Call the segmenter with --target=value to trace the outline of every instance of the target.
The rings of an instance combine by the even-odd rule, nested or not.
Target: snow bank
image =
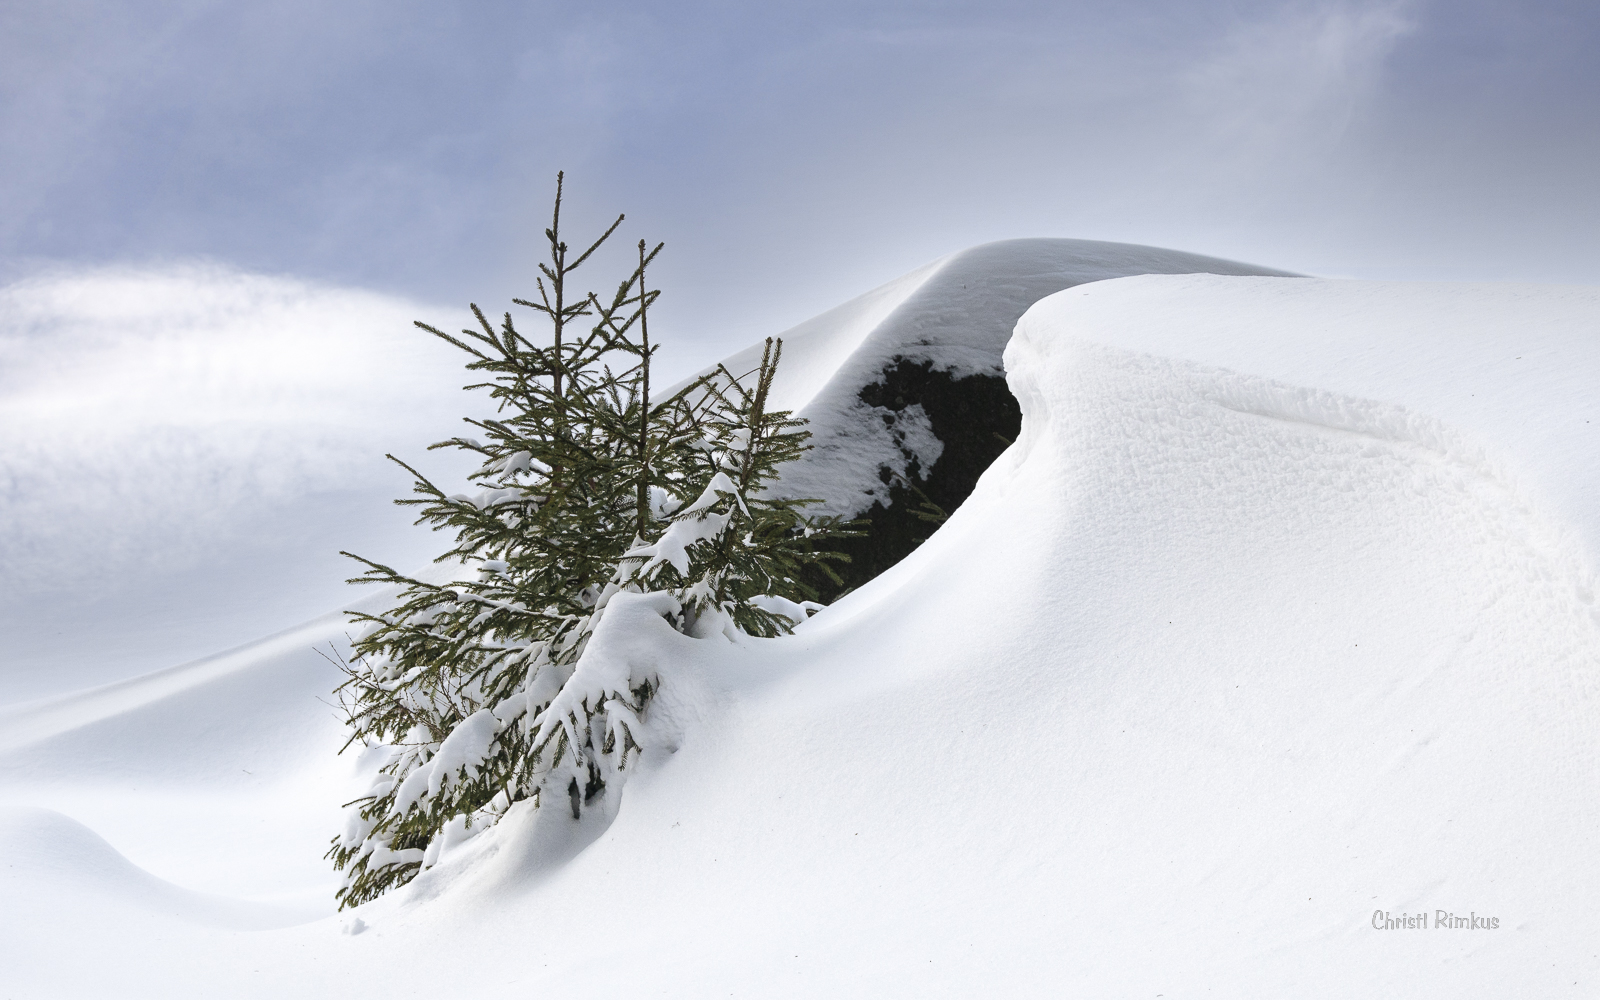
[[[912,556],[783,640],[687,644],[652,709],[676,724],[673,744],[645,752],[623,795],[591,826],[550,810],[516,812],[403,891],[361,909],[362,934],[335,918],[269,932],[173,931],[129,918],[92,936],[99,963],[22,962],[5,970],[16,992],[203,996],[225,981],[234,996],[460,993],[464,955],[513,955],[467,978],[487,988],[661,996],[1549,996],[1594,986],[1599,856],[1600,625],[1585,561],[1569,545],[1590,530],[1587,511],[1562,504],[1590,475],[1576,421],[1591,418],[1596,304],[1584,291],[1161,276],[1110,281],[1065,292],[1030,309],[1006,353],[1007,375],[1024,411],[1023,434],[952,519]],[[17,955],[60,955],[60,902],[41,891],[27,904],[49,919],[9,927]],[[1535,340],[1560,361],[1534,373],[1515,367]]]
[[[1242,279],[1193,275],[1182,277],[1132,277],[1052,296],[1030,311],[1025,328],[1049,338],[1049,330],[1133,351],[1183,358],[1349,396],[1389,401],[1454,438],[1460,459],[1512,484],[1561,537],[1553,544],[1592,576],[1600,562],[1600,393],[1594,389],[1600,368],[1600,289],[1579,286]]]
[[[75,694],[0,708],[0,801],[56,810],[114,840],[117,849],[150,875],[192,889],[285,907],[295,923],[332,913],[338,876],[321,856],[343,819],[340,804],[361,794],[375,765],[355,753],[337,755],[347,736],[330,693],[342,677],[329,658],[348,655],[346,616],[337,612],[223,654]],[[371,609],[392,599],[392,594],[372,593],[354,606]],[[436,582],[451,579],[454,567],[431,567]],[[0,853],[10,850],[0,836]]]
[[[4,936],[11,941],[25,926],[33,939],[46,937],[35,924],[42,915],[35,896],[67,897],[73,908],[117,911],[119,921],[153,921],[164,926],[176,922],[233,930],[258,930],[303,922],[303,917],[287,909],[187,891],[153,876],[132,864],[92,830],[57,812],[44,809],[0,806],[0,844],[5,844],[7,904],[0,919],[10,926]],[[82,926],[50,926],[57,950],[69,949]],[[68,910],[58,902],[46,910]]]

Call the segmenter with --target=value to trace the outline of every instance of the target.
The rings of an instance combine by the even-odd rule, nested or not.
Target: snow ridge
[[[897,411],[863,402],[860,392],[897,362],[924,363],[959,376],[1002,374],[1001,356],[1017,320],[1031,304],[1066,287],[1128,275],[1151,274],[1287,275],[1274,269],[1146,246],[1067,239],[1017,239],[985,244],[945,257],[782,334],[785,344],[784,361],[773,387],[773,403],[811,421],[813,450],[783,473],[783,490],[825,501],[814,511],[849,518],[862,514],[875,502],[888,502],[887,481],[910,478],[914,467],[926,474],[943,449],[920,406]],[[726,366],[737,374],[749,369],[759,357],[758,347],[730,357]]]

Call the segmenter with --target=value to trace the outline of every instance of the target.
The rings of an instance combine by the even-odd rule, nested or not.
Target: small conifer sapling
[[[807,517],[808,500],[782,497],[779,470],[807,448],[803,421],[767,405],[783,344],[769,339],[758,370],[738,376],[722,367],[664,398],[652,399],[648,309],[660,292],[646,290],[645,275],[662,246],[638,245],[638,263],[609,299],[574,292],[570,279],[617,230],[622,216],[581,252],[572,253],[562,236],[560,176],[535,298],[513,300],[543,319],[546,333],[536,340],[505,315],[497,327],[474,305],[474,325],[455,336],[418,322],[418,327],[466,352],[474,383],[494,404],[495,416],[466,420],[476,431],[432,445],[477,454],[476,492],[448,494],[411,465],[389,456],[415,478],[414,496],[396,502],[419,508],[418,523],[453,534],[453,543],[436,561],[461,569],[449,583],[425,581],[356,555],[367,571],[354,581],[395,586],[396,602],[381,614],[351,614],[360,627],[340,695],[355,746],[375,748],[385,758],[368,793],[347,806],[347,826],[328,854],[345,876],[340,905],[355,906],[409,881],[452,846],[493,824],[518,802],[567,810],[574,818],[641,753],[642,722],[660,680],[640,646],[660,623],[693,637],[781,636],[816,608],[800,571],[845,559],[825,544],[846,531],[833,519]]]

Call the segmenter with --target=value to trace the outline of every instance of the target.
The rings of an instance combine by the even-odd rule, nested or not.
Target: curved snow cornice
[[[1142,274],[1294,275],[1266,267],[1149,246],[1076,239],[1027,238],[991,242],[946,255],[779,334],[785,342],[784,363],[772,390],[775,404],[816,420],[836,398],[849,393],[848,386],[869,382],[892,357],[934,362],[937,367],[968,373],[1000,373],[1001,355],[1017,320],[1029,306],[1054,292],[1088,282]],[[757,343],[723,362],[738,375],[758,364],[762,347]]]
[[[814,449],[783,476],[788,491],[825,500],[822,512],[855,517],[886,497],[880,470],[904,478],[910,458],[917,458],[924,473],[938,458],[942,446],[924,418],[882,420],[861,397],[862,388],[883,380],[886,370],[898,362],[925,363],[959,377],[1002,374],[1001,355],[1019,317],[1035,302],[1057,291],[1089,282],[1140,274],[1292,275],[1270,268],[1149,246],[1074,239],[1027,238],[992,242],[947,255],[782,333],[785,351],[773,392],[774,403],[810,420]],[[762,347],[757,343],[723,362],[736,375],[756,368]]]

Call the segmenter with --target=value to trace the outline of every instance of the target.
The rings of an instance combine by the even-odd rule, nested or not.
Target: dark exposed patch
[[[969,496],[981,474],[1020,432],[1020,409],[1001,375],[974,375],[957,378],[947,371],[935,370],[931,362],[912,363],[897,357],[879,380],[860,389],[860,398],[870,406],[880,406],[896,413],[920,402],[945,449],[930,470],[920,470],[914,461],[908,475],[928,500],[951,513]],[[875,577],[911,552],[938,527],[915,516],[924,499],[884,468],[879,473],[887,487],[889,503],[875,502],[864,516],[866,536],[841,541],[836,547],[851,556],[851,563],[835,567],[845,581],[842,587],[818,576],[810,581],[825,603]]]

